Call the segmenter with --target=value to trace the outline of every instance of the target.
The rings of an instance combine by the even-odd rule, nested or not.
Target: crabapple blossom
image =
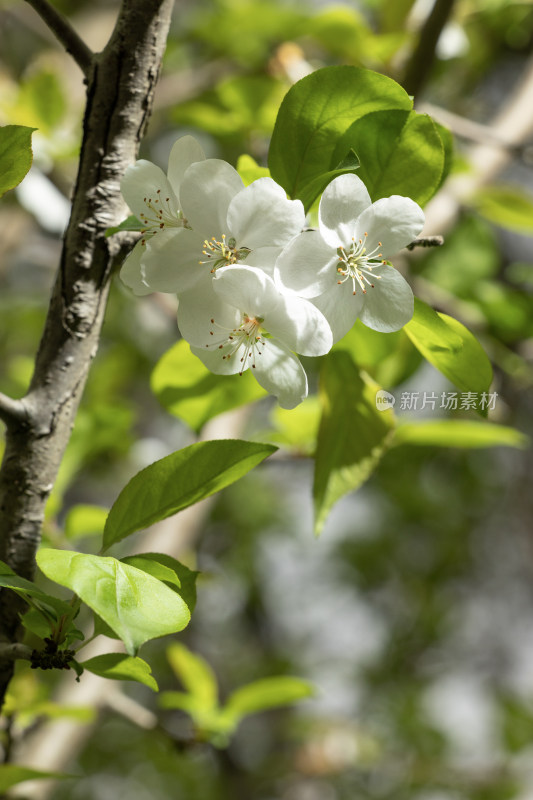
[[[389,332],[398,330],[411,319],[413,312],[413,295],[408,283],[386,259],[414,240],[423,228],[424,216],[421,208],[410,198],[397,196],[379,199],[373,204],[363,182],[353,174],[345,174],[334,179],[324,191],[319,206],[319,230],[302,233],[290,242],[277,259],[275,270],[275,280],[281,287],[311,300],[322,312],[331,325],[334,343],[345,335],[359,317],[364,324],[378,331]]]

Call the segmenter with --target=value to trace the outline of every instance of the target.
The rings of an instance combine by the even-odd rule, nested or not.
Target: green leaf
[[[110,511],[104,533],[104,549],[136,531],[168,517],[233,483],[278,449],[270,445],[236,440],[218,440],[195,443],[158,461],[139,472],[122,491]]]
[[[416,298],[414,318],[403,329],[424,357],[462,391],[480,394],[488,392],[492,379],[492,368],[489,360],[482,347],[470,331],[460,322],[447,315],[435,312]]]
[[[190,569],[180,562],[167,554],[155,553],[145,553],[135,556],[122,559],[123,563],[131,563],[141,569],[150,572],[146,567],[151,564],[155,567],[162,567],[172,572],[177,578],[179,582],[179,593],[192,613],[196,604],[196,581],[199,573]],[[138,562],[135,562],[131,559],[142,559]],[[167,580],[161,577],[160,580]]]
[[[94,657],[84,662],[80,662],[82,667],[92,673],[108,679],[136,681],[147,686],[154,691],[158,691],[158,685],[151,673],[151,667],[142,659],[138,657],[133,657],[118,653],[110,653]]]
[[[114,226],[106,229],[105,236],[107,238],[118,232],[125,231],[142,231],[146,226],[134,215],[130,215],[117,226]]]
[[[317,436],[320,420],[321,407],[317,396],[313,395],[308,397],[294,409],[290,410],[284,409],[278,406],[274,407],[271,416],[274,429],[266,433],[264,438],[282,446],[300,455],[312,456],[315,450]]]
[[[485,186],[469,200],[479,213],[485,218],[499,226],[527,234],[533,234],[533,198],[519,187],[500,185],[496,186]]]
[[[81,504],[72,507],[66,515],[64,523],[64,532],[67,539],[74,540],[87,536],[93,536],[102,534],[109,509],[98,506]]]
[[[353,146],[361,162],[358,175],[365,184],[373,201],[396,194],[409,197],[422,205],[430,199],[439,187],[444,168],[445,156],[441,138],[433,121],[429,116],[412,111],[387,109],[372,112],[354,122],[339,140],[334,155],[338,155]]]
[[[40,605],[53,611],[56,619],[63,615],[70,615],[72,611],[72,607],[66,602],[44,592],[37,587],[34,583],[19,576],[6,564],[0,560],[0,587],[9,588],[26,599],[29,597],[35,600]]]
[[[466,420],[435,420],[437,421],[398,424],[395,434],[393,444],[400,445],[434,446],[464,448],[484,448],[498,446],[507,446],[519,448],[527,448],[530,439],[521,432],[509,427],[495,424],[473,422]]]
[[[143,555],[135,555],[121,559],[121,562],[137,568],[149,574],[168,585],[170,584],[169,588],[175,590],[181,588],[181,582],[175,570]]]
[[[394,425],[394,416],[391,410],[378,411],[376,407],[376,393],[379,389],[378,385],[362,375],[346,351],[333,351],[323,360],[320,395],[323,411],[318,435],[313,492],[315,509],[315,533],[320,533],[331,508],[343,496],[359,487],[371,474],[389,443]]]
[[[263,167],[258,164],[252,156],[245,154],[238,157],[236,168],[246,187],[254,181],[262,177],[270,177],[270,172],[268,167]]]
[[[424,349],[432,353],[439,353],[444,352],[458,354],[462,347],[462,338],[452,330],[446,324],[438,313],[420,299],[415,297],[413,318],[403,329],[408,335],[411,340],[420,351]],[[424,357],[429,358],[423,353]]]
[[[142,644],[151,639],[182,630],[189,623],[190,613],[182,598],[163,583],[145,572],[112,558],[82,554],[72,551],[41,549],[37,554],[37,564],[48,578],[71,589],[117,633],[124,643],[129,654],[134,655]]]
[[[33,122],[45,135],[50,136],[52,132],[64,119],[67,108],[67,103],[63,87],[56,73],[46,69],[34,74],[21,84],[17,105],[21,115],[18,119]]]
[[[206,422],[221,413],[249,402],[252,402],[267,395],[248,370],[241,375],[221,376],[215,375],[208,370],[198,358],[191,353],[189,346],[184,340],[180,340],[162,356],[152,373],[151,380],[151,388],[161,404],[170,413],[185,421],[195,432],[199,432]]]
[[[286,95],[278,113],[269,152],[269,165],[272,176],[294,198],[306,197],[306,207],[312,192],[305,190],[306,185],[337,168],[340,159],[344,154],[337,155],[338,142],[354,122],[369,113],[389,109],[412,110],[412,101],[401,86],[388,77],[365,69],[349,66],[332,66],[317,70],[296,83]]]
[[[235,717],[241,718],[246,715],[277,707],[289,705],[314,695],[314,687],[309,683],[299,678],[291,676],[278,676],[252,682],[234,691],[227,700],[224,711]]]
[[[31,142],[32,132],[37,129],[18,125],[0,126],[0,197],[21,182],[31,167],[33,156]]]
[[[182,644],[174,643],[167,648],[166,654],[171,667],[175,675],[179,679],[190,696],[194,698],[193,708],[196,712],[210,712],[218,706],[218,684],[214,673],[208,663],[200,656],[192,652]]]
[[[13,786],[28,780],[42,779],[46,778],[55,779],[64,779],[77,777],[66,773],[44,771],[11,764],[0,765],[0,792],[4,792]]]

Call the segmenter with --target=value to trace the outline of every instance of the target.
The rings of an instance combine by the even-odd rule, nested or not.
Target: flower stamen
[[[379,251],[382,246],[381,242],[371,251],[367,253],[366,242],[368,232],[364,232],[364,238],[357,241],[353,238],[349,248],[339,247],[336,252],[339,258],[337,272],[344,277],[336,282],[341,285],[348,281],[352,281],[353,295],[357,295],[358,286],[364,295],[367,291],[366,287],[375,288],[374,280],[380,280],[381,276],[372,274],[373,269],[386,263]]]
[[[261,333],[261,326],[264,320],[262,317],[243,314],[242,321],[239,326],[231,329],[220,324],[212,317],[210,321],[214,329],[209,330],[210,336],[217,336],[217,341],[205,343],[205,348],[210,349],[216,348],[224,351],[222,359],[227,361],[240,351],[242,354],[239,360],[242,366],[238,373],[242,375],[250,358],[251,360],[250,367],[256,369],[256,355],[262,355],[262,348],[266,342]]]
[[[155,198],[149,197],[144,197],[143,201],[148,213],[140,212],[139,218],[143,226],[141,233],[143,235],[142,244],[144,245],[147,239],[159,232],[167,227],[187,227],[187,222],[182,211],[176,207],[175,202],[171,202],[171,197],[161,197],[161,189],[158,189]]]
[[[237,248],[236,241],[233,237],[226,240],[226,235],[222,234],[221,240],[217,240],[213,235],[210,240],[204,239],[204,248],[202,252],[206,257],[205,261],[199,261],[200,264],[212,263],[211,273],[215,273],[216,269],[222,266],[229,266],[245,259],[247,255],[251,252],[250,248],[245,247]],[[209,261],[214,258],[213,262]]]

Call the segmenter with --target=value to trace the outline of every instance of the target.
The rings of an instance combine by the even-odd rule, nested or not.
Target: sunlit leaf
[[[364,69],[348,66],[333,66],[318,70],[296,83],[286,95],[279,111],[269,151],[269,166],[273,178],[284,187],[291,198],[300,198],[306,191],[306,186],[337,167],[338,161],[346,154],[339,154],[337,150],[339,141],[354,122],[370,112],[392,109],[411,110],[412,102],[400,85],[383,75]],[[306,194],[306,208],[311,204]]]
[[[529,441],[528,437],[519,431],[509,427],[500,425],[462,420],[437,420],[412,423],[401,423],[397,426],[393,442],[396,446],[404,444],[422,446],[434,446],[464,448],[484,448],[498,446],[507,446],[521,448],[527,448]]]
[[[497,186],[483,186],[470,201],[480,214],[491,222],[514,231],[533,235],[533,197],[518,186],[509,186],[499,185]]]
[[[210,372],[198,358],[192,354],[189,346],[184,340],[180,340],[163,355],[152,372],[151,381],[151,388],[161,404],[172,414],[185,421],[194,431],[199,432],[205,423],[215,416],[231,409],[266,396],[265,390],[261,388],[249,370],[240,375],[219,376]]]
[[[208,663],[200,656],[192,652],[186,646],[174,643],[167,648],[166,654],[172,670],[187,691],[194,699],[194,706],[197,711],[210,711],[216,708],[218,704],[218,684],[214,673]]]
[[[136,531],[168,517],[233,483],[278,449],[270,445],[236,440],[218,440],[195,443],[160,460],[142,470],[124,488],[110,510],[104,533],[104,548],[108,547]]]
[[[376,393],[380,388],[367,378],[362,376],[348,353],[344,351],[333,351],[323,361],[321,376],[320,395],[323,411],[318,435],[313,492],[315,511],[315,532],[319,534],[333,505],[346,494],[356,489],[370,476],[390,441],[394,424],[394,417],[391,410],[379,411],[376,407]]]
[[[236,717],[240,717],[272,708],[289,705],[314,695],[314,687],[308,682],[294,676],[277,676],[252,682],[237,689],[230,695],[224,708],[226,712]]]
[[[373,201],[396,194],[409,197],[419,204],[425,204],[439,187],[444,168],[445,157],[441,138],[433,122],[429,116],[412,111],[387,109],[372,112],[355,121],[340,139],[336,147],[335,156],[339,155],[349,147],[355,148],[360,161],[358,175],[365,184]]]
[[[21,182],[31,167],[33,157],[31,139],[34,128],[17,125],[0,126],[0,197]]]
[[[80,663],[82,667],[92,673],[108,679],[136,681],[145,685],[157,692],[158,690],[158,685],[151,673],[151,667],[142,658],[129,656],[119,653],[110,653],[97,656]]]
[[[422,355],[462,391],[480,394],[488,392],[492,379],[492,368],[486,353],[471,332],[460,322],[447,315],[435,312],[416,298],[414,318],[403,329]]]
[[[105,523],[109,510],[99,506],[79,504],[70,508],[65,518],[64,525],[64,532],[67,539],[74,540],[87,536],[101,535],[103,531]]]
[[[124,643],[129,654],[134,656],[140,646],[148,640],[182,630],[189,622],[190,612],[182,598],[163,583],[145,572],[110,557],[102,557],[61,550],[42,549],[37,552],[37,564],[48,578],[71,589],[117,633]]]

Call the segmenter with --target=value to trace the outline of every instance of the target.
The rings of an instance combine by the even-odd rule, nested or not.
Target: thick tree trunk
[[[135,159],[140,139],[149,115],[170,22],[173,0],[124,0],[113,35],[103,52],[95,55],[87,72],[87,100],[79,169],[71,214],[44,331],[36,359],[35,370],[28,393],[16,406],[16,413],[3,415],[7,423],[5,454],[0,472],[0,557],[24,578],[33,578],[36,550],[39,544],[45,504],[54,483],[62,456],[68,441],[91,361],[97,350],[106,304],[111,266],[118,246],[104,236],[104,230],[124,217],[125,208],[119,192],[120,180],[126,167]],[[3,591],[0,596],[0,641],[16,641],[20,603],[12,592]],[[0,663],[0,703],[11,676],[12,662]]]

